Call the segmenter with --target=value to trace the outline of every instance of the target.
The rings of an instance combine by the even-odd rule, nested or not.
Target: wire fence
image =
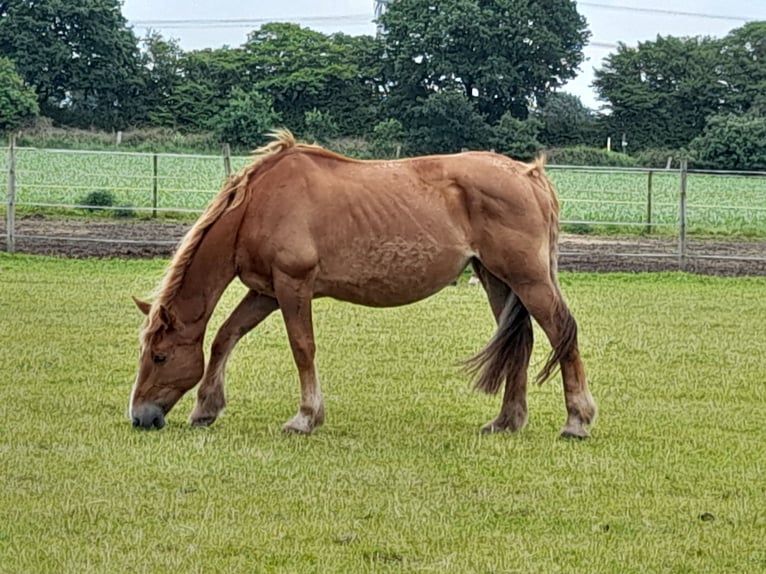
[[[630,257],[677,258],[681,269],[689,258],[721,258],[766,261],[766,253],[726,253],[708,252],[698,246],[690,249],[689,240],[712,236],[730,239],[766,239],[766,172],[694,170],[682,162],[679,169],[614,168],[550,165],[546,169],[558,191],[562,206],[562,231],[576,237],[627,237],[618,251],[613,248],[604,255]],[[82,220],[82,229],[93,229],[92,218],[101,221],[109,217],[141,222],[185,215],[189,225],[192,214],[200,213],[222,186],[228,174],[245,166],[251,158],[231,155],[226,145],[220,155],[171,154],[16,148],[12,139],[7,154],[0,161],[0,170],[7,176],[0,180],[0,207],[5,213],[5,250],[13,252],[17,241],[52,241],[73,242],[94,241],[142,244],[168,244],[176,241],[152,236],[124,239],[95,234],[56,234],[54,225],[47,233],[26,233],[17,226],[17,219],[35,214],[91,216]],[[594,246],[583,240],[562,249],[564,255],[590,254]],[[647,244],[646,238],[658,239]]]

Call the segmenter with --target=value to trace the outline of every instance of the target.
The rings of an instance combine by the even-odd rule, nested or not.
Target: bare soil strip
[[[21,218],[16,223],[16,252],[75,258],[168,258],[191,224],[162,221],[140,220],[65,219],[34,215]],[[595,236],[562,235],[560,247],[560,270],[603,272],[619,271],[632,272],[657,271],[674,271],[679,269],[678,241],[671,238],[633,237],[627,238]],[[766,241],[709,240],[690,240],[687,245],[689,256],[685,263],[685,270],[693,273],[732,276],[766,276]],[[4,219],[0,223],[0,251],[6,250],[6,227]]]

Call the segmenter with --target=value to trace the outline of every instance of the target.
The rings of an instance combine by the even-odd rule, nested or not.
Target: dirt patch
[[[15,228],[15,252],[77,258],[168,258],[192,223],[132,219],[118,220],[79,218],[49,218],[39,214],[18,218]],[[3,225],[0,240],[0,248],[5,252],[6,244],[5,223]]]
[[[587,237],[572,235],[563,235],[560,242],[560,270],[605,272],[612,271],[638,272],[653,271],[676,271],[680,269],[693,273],[728,276],[766,276],[766,241],[703,239],[688,240],[686,247],[686,257],[682,263],[679,257],[680,249],[678,239],[641,237],[622,238],[608,237]]]
[[[39,214],[18,219],[16,226],[16,252],[78,258],[168,258],[192,223],[184,223],[138,219],[116,220],[80,218],[49,218]],[[642,237],[623,238],[563,235],[560,244],[560,266],[561,270],[606,272],[611,271],[639,272],[644,271],[674,271],[680,268],[678,253],[679,247],[677,239]],[[766,241],[704,240],[690,240],[687,245],[688,255],[684,263],[684,270],[695,273],[734,276],[766,276]],[[5,220],[0,222],[0,250],[6,251]]]

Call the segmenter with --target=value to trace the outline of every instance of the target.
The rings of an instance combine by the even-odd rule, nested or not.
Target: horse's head
[[[202,348],[202,336],[192,336],[179,320],[165,306],[158,304],[153,308],[150,304],[134,298],[136,305],[148,317],[143,330],[138,373],[130,398],[129,414],[134,427],[147,429],[164,427],[165,421],[164,417],[184,394],[198,383],[204,372],[204,356]]]

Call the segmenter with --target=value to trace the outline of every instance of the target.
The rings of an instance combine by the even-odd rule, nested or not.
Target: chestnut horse
[[[224,372],[228,356],[239,340],[277,309],[281,310],[300,380],[301,399],[298,413],[283,426],[287,432],[309,433],[324,422],[325,410],[315,365],[312,299],[325,296],[363,305],[381,307],[404,305],[426,298],[453,282],[469,262],[484,286],[499,329],[486,347],[468,363],[478,375],[477,388],[494,394],[506,383],[500,414],[483,428],[484,432],[518,430],[527,422],[527,373],[533,341],[531,316],[541,325],[553,349],[538,378],[545,381],[560,365],[567,413],[562,436],[585,437],[596,412],[578,350],[576,323],[562,296],[557,279],[558,200],[544,172],[544,158],[527,165],[490,152],[471,152],[388,161],[357,161],[313,145],[297,144],[290,131],[279,131],[244,171],[231,177],[178,247],[152,304],[134,300],[146,317],[142,331],[139,369],[130,400],[130,417],[136,428],[164,427],[166,414],[185,393],[201,381],[191,423],[209,426],[225,406]],[[207,324],[222,293],[236,276],[250,289],[216,334],[206,368],[202,342]]]

